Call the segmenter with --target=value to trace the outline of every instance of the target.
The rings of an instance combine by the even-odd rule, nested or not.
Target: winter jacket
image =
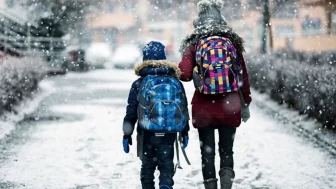
[[[134,130],[136,122],[138,121],[137,112],[137,108],[139,103],[137,97],[143,78],[148,75],[170,75],[179,78],[181,74],[181,72],[177,65],[164,60],[154,60],[150,61],[145,61],[135,68],[135,74],[141,77],[133,82],[129,94],[128,100],[128,104],[126,108],[126,116],[124,117],[123,126],[124,135],[131,136]],[[137,133],[144,131],[146,136],[154,135],[154,133],[143,130],[137,123]],[[189,127],[189,123],[181,133],[188,136]],[[166,134],[165,137],[160,137],[164,140],[165,138],[170,141],[171,136],[176,134]]]
[[[241,122],[241,106],[242,106],[239,93],[229,93],[218,95],[203,95],[195,90],[192,102],[192,122],[195,128],[199,128],[209,126],[221,126],[238,127]],[[243,39],[236,34],[232,29],[225,25],[215,25],[210,27],[205,26],[196,28],[183,42],[180,50],[182,54],[182,59],[179,64],[182,74],[180,79],[183,81],[191,81],[192,77],[193,69],[196,65],[196,46],[199,40],[205,37],[213,36],[215,35],[229,38],[236,48],[239,55],[239,59],[242,67],[243,75],[243,84],[241,88],[246,105],[248,106],[252,100],[250,94],[250,88],[246,66],[242,53],[244,49],[243,44]]]

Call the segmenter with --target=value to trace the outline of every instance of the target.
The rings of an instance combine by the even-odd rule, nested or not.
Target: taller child
[[[183,57],[179,65],[182,72],[181,80],[186,81],[194,80],[196,89],[192,101],[192,122],[194,127],[198,129],[202,159],[202,170],[205,189],[217,189],[217,180],[215,165],[215,131],[219,132],[219,142],[220,168],[219,172],[221,189],[228,189],[232,188],[233,180],[235,176],[233,154],[233,146],[236,130],[241,124],[241,119],[246,122],[250,118],[249,105],[251,101],[249,80],[244,59],[242,53],[244,50],[243,39],[230,28],[221,14],[220,10],[223,6],[223,2],[219,0],[202,0],[197,4],[198,12],[198,17],[193,21],[194,29],[191,34],[184,39],[180,50]],[[239,89],[241,93],[239,96]]]

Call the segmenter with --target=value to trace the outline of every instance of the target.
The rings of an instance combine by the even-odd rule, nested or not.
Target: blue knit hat
[[[144,47],[142,51],[143,51],[143,61],[152,60],[166,60],[165,50],[165,46],[161,43],[156,41],[151,41]]]

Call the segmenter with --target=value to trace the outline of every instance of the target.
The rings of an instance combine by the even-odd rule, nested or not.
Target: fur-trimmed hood
[[[180,49],[180,53],[183,55],[186,49],[191,45],[196,45],[199,41],[200,39],[211,36],[220,36],[229,38],[233,43],[237,47],[242,51],[244,51],[245,50],[244,45],[244,41],[238,34],[234,32],[232,28],[226,25],[222,24],[220,24],[215,25],[206,25],[199,27],[195,28],[192,32],[192,33],[187,36],[186,37],[182,42]]]
[[[169,74],[175,76],[176,78],[180,78],[181,74],[181,70],[178,68],[177,64],[170,62],[166,60],[148,60],[150,61],[145,61],[136,66],[134,70],[136,75],[143,77],[150,74]]]

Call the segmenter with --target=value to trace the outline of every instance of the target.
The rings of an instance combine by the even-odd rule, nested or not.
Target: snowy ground
[[[131,146],[131,154],[125,154],[122,149],[121,141],[122,137],[122,121],[125,111],[126,100],[131,82],[136,78],[131,70],[98,70],[87,73],[72,73],[64,76],[46,80],[42,83],[42,90],[50,96],[41,101],[36,111],[14,126],[14,131],[0,139],[0,188],[33,189],[140,189],[139,171],[141,162],[136,157],[136,145]],[[332,151],[324,145],[303,135],[288,121],[279,120],[279,116],[274,116],[274,111],[282,111],[283,107],[267,101],[266,97],[255,92],[253,94],[254,102],[251,106],[251,118],[247,123],[243,123],[237,132],[235,141],[234,152],[236,176],[234,188],[238,189],[255,188],[264,189],[268,188],[291,189],[329,189],[336,188],[336,158]],[[201,171],[200,154],[197,131],[193,128],[190,133],[190,143],[187,150],[192,165],[188,166],[182,159],[183,170],[179,170],[175,176],[175,189],[203,188]],[[193,88],[191,83],[185,85],[190,101]],[[303,128],[315,124],[308,121]],[[331,135],[326,135],[329,141]]]

